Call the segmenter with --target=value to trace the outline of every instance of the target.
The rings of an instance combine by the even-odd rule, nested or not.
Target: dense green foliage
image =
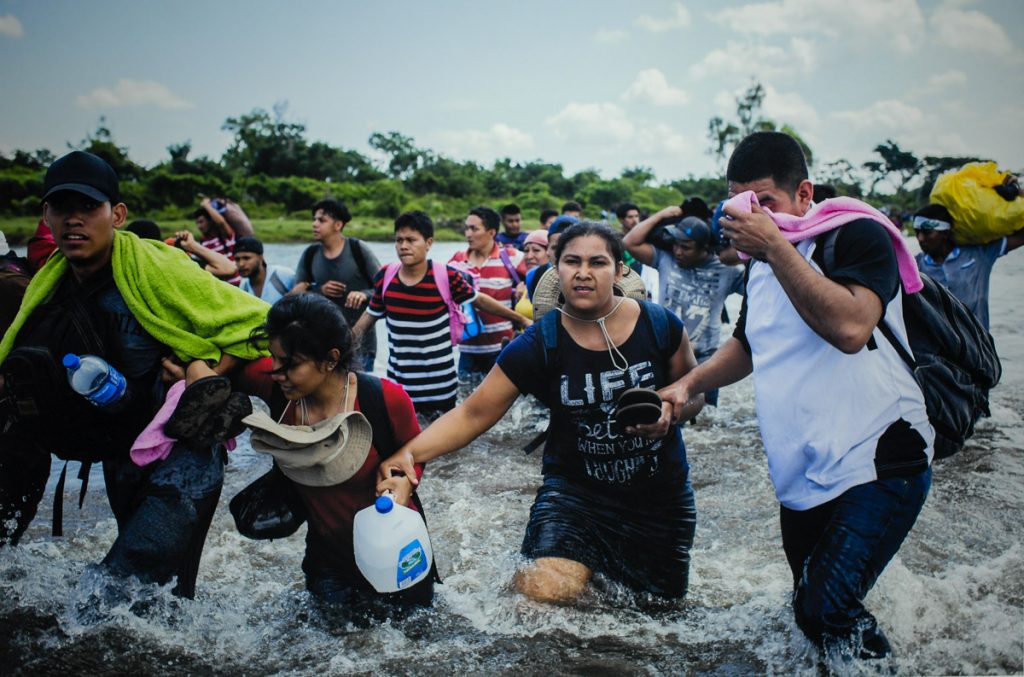
[[[558,209],[567,199],[582,203],[587,217],[597,218],[626,200],[653,211],[698,196],[711,205],[727,193],[723,178],[690,176],[657,182],[653,171],[642,166],[624,168],[618,177],[606,179],[592,168],[568,175],[562,165],[538,160],[519,163],[504,157],[488,168],[472,161],[459,161],[416,146],[414,139],[395,131],[373,133],[367,142],[383,159],[376,163],[357,151],[306,139],[305,125],[284,120],[285,104],[280,104],[271,112],[259,109],[226,120],[222,128],[233,134],[233,141],[219,160],[192,156],[190,142],[168,145],[168,158],[149,169],[130,160],[128,149],[116,144],[102,117],[96,131],[74,146],[105,158],[120,175],[123,197],[133,215],[165,222],[188,219],[202,195],[230,197],[238,201],[255,221],[305,222],[310,205],[328,195],[347,202],[360,223],[371,230],[384,228],[400,212],[418,208],[430,214],[441,229],[457,230],[469,208],[481,203],[495,207],[514,201],[524,210],[524,228],[533,228],[542,209]],[[977,158],[925,156],[922,160],[889,140],[873,149],[879,158],[858,167],[843,159],[815,166],[811,149],[791,126],[764,118],[760,111],[766,90],[756,80],[737,101],[736,121],[713,118],[708,127],[709,153],[723,161],[738,141],[753,130],[781,130],[796,137],[815,170],[817,182],[834,184],[840,195],[850,195],[905,211],[924,201],[938,173]],[[55,157],[48,150],[16,151],[9,158],[0,154],[0,216],[11,242],[23,240],[19,218],[38,215],[43,173]],[[877,191],[881,185],[895,190],[884,196]]]

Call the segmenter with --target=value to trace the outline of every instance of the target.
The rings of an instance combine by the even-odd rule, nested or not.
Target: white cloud
[[[892,99],[877,101],[869,106],[858,110],[832,112],[831,117],[842,125],[858,130],[871,129],[878,130],[878,134],[891,134],[901,131],[907,132],[919,127],[925,121],[925,114],[921,109],[898,100]]]
[[[621,108],[611,103],[584,103],[570,102],[564,109],[546,119],[546,124],[552,127],[558,136],[584,141],[621,142],[630,140],[635,132],[635,128]]]
[[[736,32],[762,36],[803,34],[820,35],[852,41],[856,40],[886,38],[902,51],[911,51],[924,28],[924,17],[916,0],[778,0],[743,5],[724,9],[712,15],[713,19]]]
[[[629,35],[627,31],[623,30],[615,30],[601,29],[594,34],[593,39],[600,44],[612,45],[621,43],[628,39]]]
[[[937,91],[942,91],[952,87],[957,87],[965,85],[968,81],[967,76],[961,71],[955,69],[931,76],[927,82],[927,88]]]
[[[948,6],[936,8],[930,19],[930,25],[935,40],[938,44],[957,49],[994,54],[1011,54],[1014,50],[1014,46],[1005,29],[988,16],[978,11],[967,11]]]
[[[626,101],[634,100],[659,106],[683,106],[689,102],[689,96],[684,90],[673,87],[669,84],[664,74],[659,69],[646,69],[637,74],[633,82],[622,95],[622,99]]]
[[[681,4],[677,2],[673,6],[673,15],[661,18],[647,15],[642,15],[637,18],[634,23],[639,27],[650,32],[659,33],[690,27],[691,21],[689,11]]]
[[[153,106],[165,109],[181,109],[194,108],[194,104],[183,99],[174,94],[163,84],[153,81],[142,81],[122,79],[113,87],[102,87],[94,89],[90,93],[76,97],[75,102],[76,107],[87,109]]]
[[[788,49],[783,47],[750,42],[731,40],[722,48],[712,50],[706,54],[702,60],[690,66],[689,74],[696,79],[729,75],[753,76],[757,78],[772,78],[785,77],[800,73],[807,74],[813,71],[817,62],[815,42],[809,40],[795,37],[790,40]]]
[[[460,157],[477,158],[490,158],[508,155],[518,155],[535,147],[532,135],[503,123],[496,123],[486,130],[442,131],[438,136],[441,147]]]
[[[24,34],[23,27],[19,19],[13,15],[0,16],[0,35],[12,38],[21,38]]]
[[[785,124],[791,125],[801,135],[813,134],[818,128],[820,121],[820,117],[816,109],[799,94],[795,92],[781,93],[771,85],[765,85],[765,96],[763,104],[763,109],[766,117],[775,121],[780,125]]]

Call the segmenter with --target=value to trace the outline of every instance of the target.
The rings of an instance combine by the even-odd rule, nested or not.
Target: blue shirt
[[[1007,241],[1005,237],[984,245],[956,247],[942,262],[937,262],[925,253],[919,253],[916,258],[920,270],[945,286],[973,312],[985,328],[989,329],[989,318],[988,301],[991,271],[996,260],[1007,253]]]
[[[272,305],[286,294],[295,285],[295,273],[291,270],[282,266],[268,264],[262,291],[260,298]],[[251,295],[255,295],[249,278],[243,278],[239,286],[243,291]],[[275,282],[275,277],[280,282],[283,293]]]

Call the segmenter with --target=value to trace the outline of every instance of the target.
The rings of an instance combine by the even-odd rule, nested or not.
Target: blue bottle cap
[[[81,360],[78,356],[72,353],[67,353],[64,357],[62,361],[63,365],[67,368],[75,368],[79,366]]]
[[[378,513],[385,514],[391,511],[394,505],[393,498],[389,495],[382,495],[375,500],[375,507]]]

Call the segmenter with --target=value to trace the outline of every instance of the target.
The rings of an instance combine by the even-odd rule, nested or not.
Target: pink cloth
[[[185,380],[180,380],[173,384],[168,390],[164,403],[158,411],[154,418],[139,435],[133,444],[130,453],[131,458],[136,465],[144,466],[156,461],[166,459],[170,452],[176,440],[167,436],[164,432],[164,427],[176,407],[185,388]],[[236,447],[234,438],[226,442],[226,446],[229,451]]]
[[[901,231],[882,213],[864,202],[848,197],[837,197],[814,204],[803,217],[764,210],[777,225],[787,241],[794,243],[813,238],[855,220],[865,218],[878,222],[888,231],[893,242],[903,287],[906,293],[917,293],[923,287],[916,261],[906,244]],[[753,204],[760,206],[754,191],[746,191],[729,199],[724,205],[742,213],[751,213]],[[738,251],[740,258],[745,260],[750,258],[748,254]]]

